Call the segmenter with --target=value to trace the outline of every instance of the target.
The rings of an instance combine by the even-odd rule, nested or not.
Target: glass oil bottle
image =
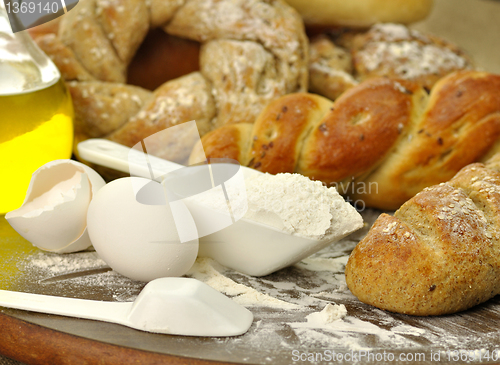
[[[41,166],[52,160],[70,158],[72,152],[73,136],[73,108],[71,98],[59,71],[52,62],[35,44],[26,31],[12,33],[3,2],[0,0],[0,214],[16,209],[22,204],[33,172]]]

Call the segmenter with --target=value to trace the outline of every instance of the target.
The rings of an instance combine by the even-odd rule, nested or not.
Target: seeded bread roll
[[[346,90],[369,78],[378,76],[404,79],[416,82],[425,88],[430,89],[439,79],[452,72],[460,70],[473,68],[473,62],[463,51],[453,44],[433,35],[422,33],[408,28],[401,24],[384,23],[375,25],[366,31],[343,30],[326,34],[322,34],[311,39],[309,69],[310,79],[309,90],[329,98],[333,100]]]
[[[345,272],[347,284],[351,292],[363,302],[388,311],[423,316],[449,314],[465,310],[485,301],[500,293],[500,154],[496,154],[487,164],[471,164],[464,168],[450,181],[424,190],[408,201],[392,216],[381,214],[365,238],[355,247],[347,263]]]

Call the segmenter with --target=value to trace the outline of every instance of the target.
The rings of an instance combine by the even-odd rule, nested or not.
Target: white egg
[[[87,220],[89,235],[97,253],[109,266],[117,272],[134,280],[147,281],[162,277],[175,276],[182,276],[190,269],[196,258],[198,251],[198,239],[195,223],[186,207],[177,203],[174,214],[170,205],[166,203],[162,187],[159,183],[143,178],[132,177],[114,180],[99,191],[89,206]],[[178,237],[189,237],[188,241],[182,240]],[[143,193],[149,190],[149,194]]]
[[[6,214],[5,218],[16,231],[35,246],[43,250],[60,253],[74,252],[86,249],[92,245],[86,229],[86,220],[88,206],[92,198],[105,183],[101,176],[88,166],[73,160],[55,160],[44,165],[33,173],[24,202],[21,207]]]

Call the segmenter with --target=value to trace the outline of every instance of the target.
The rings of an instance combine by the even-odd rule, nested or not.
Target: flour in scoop
[[[318,181],[314,181],[300,174],[281,173],[275,175],[258,173],[247,177],[244,181],[229,182],[225,184],[228,201],[223,198],[225,196],[220,185],[201,194],[188,198],[217,211],[228,213],[228,203],[231,208],[231,213],[236,221],[241,217],[270,226],[288,233],[312,239],[320,240],[333,236],[344,236],[359,229],[363,226],[363,219],[353,206],[346,202],[340,195],[334,187],[328,188]]]
[[[322,239],[334,234],[336,235],[349,233],[362,227],[363,221],[359,213],[348,203],[342,198],[334,187],[327,188],[320,181],[313,181],[299,174],[282,173],[277,175],[265,174],[255,175],[245,180],[248,205],[248,210],[244,217],[261,223],[270,225],[289,233],[315,239]]]

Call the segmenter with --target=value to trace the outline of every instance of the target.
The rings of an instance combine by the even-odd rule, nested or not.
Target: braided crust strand
[[[242,164],[268,173],[295,172],[337,187],[340,192],[371,207],[394,210],[424,188],[451,179],[463,166],[476,161],[482,161],[500,149],[500,76],[478,71],[461,71],[449,75],[440,80],[428,94],[423,87],[413,82],[383,78],[372,78],[348,90],[334,102],[314,94],[298,93],[284,96],[270,103],[259,116],[252,128],[227,126],[216,129],[201,139],[207,157],[236,159]],[[199,145],[192,153],[193,160],[200,160]],[[230,139],[223,141],[222,135],[233,135]]]

